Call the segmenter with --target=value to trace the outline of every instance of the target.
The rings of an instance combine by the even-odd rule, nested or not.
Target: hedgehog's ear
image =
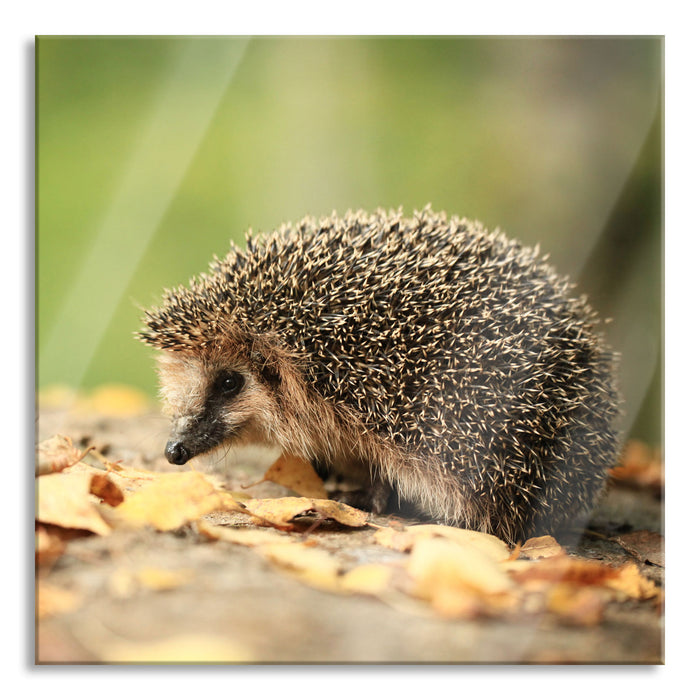
[[[254,350],[250,355],[251,362],[262,378],[266,382],[274,387],[279,386],[281,379],[278,364],[272,352],[264,353],[258,350]]]

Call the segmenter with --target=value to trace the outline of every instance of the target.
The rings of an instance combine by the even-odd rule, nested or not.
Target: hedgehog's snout
[[[186,463],[192,457],[190,450],[186,447],[184,443],[178,440],[169,440],[166,445],[164,454],[165,456],[171,464],[182,465]]]

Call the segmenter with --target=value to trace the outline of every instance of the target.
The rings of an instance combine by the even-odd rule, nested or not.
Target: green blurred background
[[[402,207],[407,214],[426,204],[500,228],[528,244],[539,244],[560,271],[571,276],[610,322],[605,332],[622,357],[621,377],[629,434],[658,444],[662,437],[662,214],[663,42],[661,38],[350,38],[179,38],[39,37],[36,43],[37,195],[37,387],[61,383],[84,390],[107,382],[127,383],[156,395],[152,353],[132,337],[140,325],[140,307],[159,302],[162,288],[183,283],[206,269],[213,255],[224,255],[231,239],[241,245],[245,230],[264,231],[308,214],[320,216],[353,208]]]

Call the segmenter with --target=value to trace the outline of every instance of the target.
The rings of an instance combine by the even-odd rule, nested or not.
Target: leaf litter
[[[631,563],[616,567],[598,561],[570,556],[552,536],[534,538],[514,549],[492,535],[442,525],[376,526],[365,512],[326,498],[299,496],[257,500],[224,490],[215,478],[194,470],[175,472],[153,472],[112,463],[98,455],[99,468],[81,461],[67,464],[81,455],[67,438],[56,436],[49,445],[41,444],[36,454],[51,454],[60,469],[43,471],[36,477],[37,563],[40,572],[62,555],[66,542],[55,533],[80,531],[87,535],[107,537],[116,529],[148,527],[164,533],[192,523],[201,543],[216,541],[250,548],[276,569],[316,588],[341,594],[365,594],[414,612],[458,619],[481,617],[516,619],[526,615],[550,613],[563,624],[590,626],[602,622],[606,605],[615,600],[663,600],[662,590]],[[388,553],[377,562],[350,564],[329,547],[317,525],[330,522],[337,528],[361,529],[374,526],[373,546]],[[140,590],[163,591],[189,582],[191,571],[140,570],[115,572],[109,589],[116,598],[133,595]],[[78,598],[51,592],[39,578],[37,613],[44,617],[81,605]],[[278,483],[299,484],[304,493],[316,493],[298,474],[298,460],[278,460],[271,475]],[[244,521],[230,526],[215,525],[206,518],[220,511],[236,513]],[[285,462],[290,465],[293,474],[284,476]]]

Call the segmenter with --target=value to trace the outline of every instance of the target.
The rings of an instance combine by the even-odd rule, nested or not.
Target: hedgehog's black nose
[[[165,449],[165,456],[171,464],[182,465],[186,463],[190,458],[190,453],[182,442],[172,440],[167,442]]]

